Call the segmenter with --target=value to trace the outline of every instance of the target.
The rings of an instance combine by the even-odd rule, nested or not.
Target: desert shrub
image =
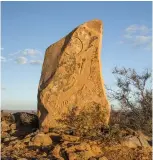
[[[65,125],[67,129],[72,130],[74,134],[75,135],[83,137],[95,137],[101,135],[101,131],[102,127],[106,127],[105,124],[105,117],[106,115],[104,111],[102,111],[100,106],[95,104],[94,106],[87,109],[82,110],[79,114],[76,114],[77,108],[78,107],[74,107],[70,112],[69,110],[69,114],[67,114],[63,115],[63,118],[59,122]]]
[[[133,69],[128,69],[124,68],[118,69],[119,68],[114,68],[113,73],[116,77],[117,83],[116,82],[117,88],[115,91],[107,87],[108,95],[111,100],[116,100],[120,106],[120,110],[116,111],[112,110],[110,123],[113,124],[117,122],[118,123],[122,126],[126,126],[136,130],[141,130],[147,134],[151,134],[152,132],[152,127],[151,129],[152,123],[152,91],[150,86],[151,86],[149,82],[151,82],[151,71],[147,70],[146,70],[140,74],[139,74]]]

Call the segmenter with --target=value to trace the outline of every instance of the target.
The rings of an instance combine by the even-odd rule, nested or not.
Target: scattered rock
[[[148,142],[147,138],[142,134],[139,136],[138,137],[138,138],[141,144],[141,146],[146,147],[151,147],[151,146]]]
[[[85,160],[89,160],[87,159],[92,158],[96,156],[93,152],[89,150],[90,151],[87,151],[77,152],[77,158],[75,159],[79,160],[83,160],[81,159]]]
[[[124,140],[120,143],[124,146],[126,146],[130,148],[135,148],[139,146],[141,146],[141,144],[139,140],[136,136],[133,137],[129,136],[131,137],[126,137],[126,140]]]
[[[4,132],[2,131],[1,139],[8,138],[10,137],[10,134],[8,132]]]
[[[4,138],[3,142],[7,142],[10,141],[10,138]]]
[[[47,133],[47,135],[49,135],[54,143],[56,144],[61,142],[61,138],[62,139],[60,135],[56,133]]]
[[[2,121],[1,124],[2,131],[5,132],[10,130],[9,124],[5,121]]]
[[[31,133],[25,136],[25,138],[33,137],[39,133],[40,132],[34,132],[32,133]]]
[[[42,126],[44,127],[41,127],[40,131],[44,133],[48,133],[49,132],[49,128],[46,126]]]
[[[81,144],[71,146],[71,147],[66,148],[67,153],[81,151],[90,150],[91,149],[89,144],[85,143],[81,143]]]
[[[130,148],[145,147],[150,147],[150,146],[147,140],[142,136],[139,137],[135,136],[129,136],[124,139],[126,140],[124,140],[120,143],[124,146],[126,146]]]
[[[95,155],[99,155],[102,154],[102,151],[100,147],[96,145],[91,145],[91,150]]]
[[[97,160],[109,160],[107,158],[103,156],[104,157],[101,157]]]
[[[73,132],[75,131],[71,130],[68,130],[64,131],[64,134],[71,135],[73,135]]]
[[[6,113],[8,112],[3,113],[1,110],[1,119],[2,121],[6,121],[10,123],[14,123],[14,119],[11,113]]]
[[[45,152],[42,154],[45,158],[47,155],[47,153]]]
[[[65,141],[76,142],[80,140],[80,137],[76,136],[67,135],[63,134],[62,137],[63,140]]]
[[[120,143],[124,146],[126,146],[130,148],[135,148],[139,146],[141,146],[141,144],[139,140],[136,136],[131,136],[133,137],[129,136],[124,139],[126,140],[124,140]]]
[[[77,154],[75,153],[69,152],[71,153],[68,153],[69,160],[77,160]]]
[[[17,143],[13,146],[15,150],[16,149],[19,150],[20,149],[24,149],[25,145],[26,144],[21,143]]]
[[[11,136],[10,138],[10,142],[11,141],[18,139],[17,137]]]
[[[28,138],[24,138],[23,141],[25,143],[27,143],[31,141],[31,137],[26,137]]]
[[[15,130],[16,128],[16,124],[11,124],[10,126],[11,130]]]
[[[60,152],[61,148],[60,145],[56,145],[52,152],[53,156],[58,159],[61,160],[65,160],[63,159],[65,158],[61,157]]]
[[[60,134],[52,132],[48,132],[50,133],[47,133],[47,135],[52,136],[60,136]]]
[[[66,151],[69,157],[69,159],[72,159],[73,160],[73,157],[77,158],[76,159],[76,160],[80,160],[83,159],[88,160],[89,158],[93,158],[99,156],[101,156],[102,152],[99,146],[93,145],[88,144],[88,143],[83,142],[77,145],[73,145],[70,147],[65,148]]]
[[[21,142],[17,139],[12,141],[8,144],[10,145],[14,145],[18,143],[19,143]]]
[[[41,133],[37,134],[33,139],[32,137],[32,143],[30,143],[30,145],[37,146],[47,146],[52,144],[52,140],[51,139],[48,135],[43,133]]]
[[[97,158],[92,157],[87,160],[97,160]]]
[[[11,130],[10,133],[10,135],[14,135],[15,134],[17,130]]]

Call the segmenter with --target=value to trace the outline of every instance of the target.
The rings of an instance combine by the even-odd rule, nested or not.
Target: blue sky
[[[103,38],[101,59],[102,63],[102,72],[106,85],[114,86],[115,80],[111,72],[114,66],[122,67],[122,66],[134,68],[140,73],[144,68],[151,68],[152,62],[151,48],[152,40],[152,2],[1,2],[1,18],[2,16],[1,25],[2,38],[1,49],[1,64],[2,74],[1,85],[2,101],[1,105],[2,109],[6,109],[17,110],[15,109],[31,110],[37,108],[37,92],[45,50],[48,46],[57,41],[66,35],[77,26],[85,22],[96,18],[102,20],[104,24],[104,33]]]

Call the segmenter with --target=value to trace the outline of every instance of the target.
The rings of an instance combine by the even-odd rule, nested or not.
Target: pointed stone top
[[[102,21],[99,19],[94,19],[86,22],[87,23],[93,23],[102,24]]]
[[[101,20],[97,19],[92,19],[94,20],[91,20],[87,22],[84,23],[83,25],[84,25],[91,29],[96,31],[97,32],[101,32],[102,30],[103,24]]]

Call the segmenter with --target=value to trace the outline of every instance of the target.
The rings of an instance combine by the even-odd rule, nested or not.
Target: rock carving
[[[93,20],[83,24],[79,26],[66,36],[57,42],[48,47],[46,51],[39,85],[38,94],[38,114],[40,125],[40,127],[47,127],[51,128],[60,126],[56,120],[60,119],[63,113],[68,113],[69,109],[75,106],[79,107],[80,111],[85,108],[90,108],[90,104],[97,104],[101,106],[101,109],[105,114],[104,118],[107,125],[109,120],[110,114],[110,109],[109,104],[107,98],[105,94],[104,84],[102,76],[100,59],[101,45],[102,41],[103,27],[101,20]]]

